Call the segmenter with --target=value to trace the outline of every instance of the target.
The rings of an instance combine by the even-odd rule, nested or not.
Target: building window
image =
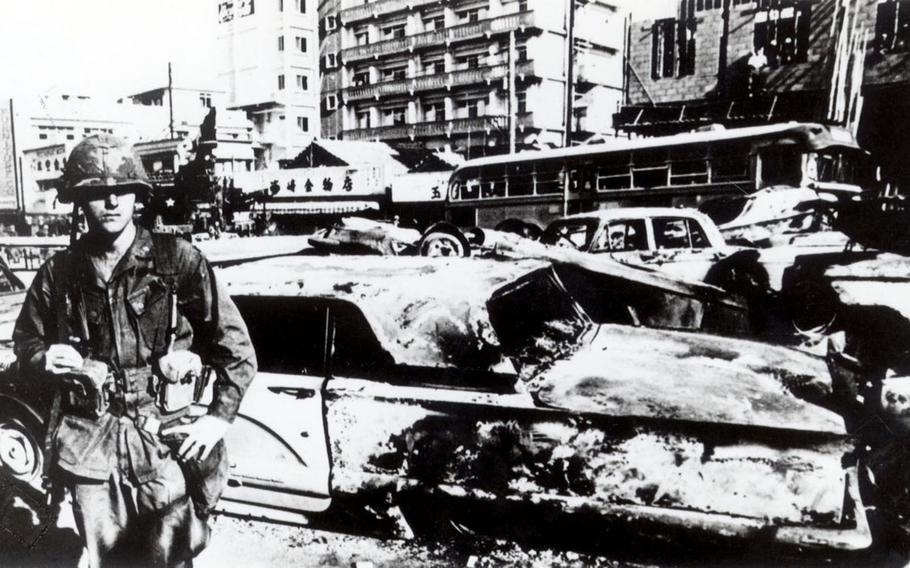
[[[527,92],[521,91],[516,93],[516,113],[521,114],[527,113]]]
[[[430,122],[446,120],[445,106],[443,102],[430,103],[426,108],[425,115],[425,121]]]
[[[519,0],[518,3],[518,11],[520,12],[524,12],[528,11],[528,5],[527,0]]]
[[[337,96],[333,94],[326,95],[326,109],[330,111],[337,109],[338,104],[337,100]]]
[[[480,64],[480,54],[471,54],[456,58],[456,64],[455,66],[457,70],[461,70],[476,69]]]
[[[405,37],[406,24],[402,23],[383,28],[383,35],[384,39],[396,39]]]
[[[875,48],[881,53],[910,51],[910,0],[879,0],[877,10]]]
[[[675,67],[675,40],[677,24],[675,19],[663,19],[655,22],[653,27],[652,36],[652,59],[651,72],[652,78],[656,79],[673,76]]]
[[[475,8],[467,10],[461,11],[455,13],[459,23],[471,23],[480,21],[485,11],[483,11],[479,8]]]
[[[755,53],[763,53],[771,67],[806,61],[810,36],[811,1],[802,0],[761,0],[754,21],[754,45]]]
[[[459,101],[458,118],[476,118],[482,114],[482,110],[481,99],[471,99],[467,100]]]
[[[285,87],[285,77],[282,73],[281,75],[278,75],[278,89],[282,91]]]
[[[307,42],[305,37],[299,37],[299,36],[295,38],[295,43],[296,49],[298,53],[306,53],[307,49]]]
[[[337,17],[334,15],[330,15],[325,18],[325,27],[326,31],[334,31],[337,27]]]
[[[325,65],[326,69],[334,69],[337,65],[337,54],[333,53],[328,53],[325,57]]]
[[[202,93],[199,95],[199,99],[202,106],[206,108],[212,108],[212,95],[208,93]]]
[[[370,110],[362,110],[356,112],[357,127],[362,129],[371,128]]]
[[[436,16],[427,17],[423,19],[424,29],[428,31],[440,30],[445,28],[445,19],[443,15],[434,15]]]
[[[352,85],[356,87],[368,85],[370,84],[370,74],[368,70],[355,72],[352,78]]]
[[[392,125],[392,126],[405,124],[406,108],[404,107],[399,107],[395,108],[384,110],[385,124],[388,125]]]
[[[279,52],[283,52],[285,48],[285,40],[284,36],[279,36],[278,39],[278,50]]]
[[[305,75],[296,75],[296,86],[298,91],[304,91],[308,90],[308,77]]]
[[[302,14],[306,13],[306,0],[297,0],[297,11]]]
[[[407,71],[405,67],[399,67],[395,68],[391,68],[383,69],[382,73],[382,77],[383,81],[389,81],[404,80],[406,77],[406,71]]]
[[[679,64],[678,71],[680,76],[694,75],[696,62],[696,47],[697,25],[698,21],[695,15],[696,9],[696,4],[695,0],[688,0],[682,4],[682,11],[678,29],[678,36],[677,41],[679,56]]]
[[[527,46],[525,45],[519,45],[521,46],[516,46],[515,50],[516,54],[516,63],[523,63],[528,61]]]
[[[309,132],[309,121],[308,117],[297,117],[297,127],[300,132]]]

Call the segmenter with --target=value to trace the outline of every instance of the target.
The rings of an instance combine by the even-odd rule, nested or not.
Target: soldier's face
[[[132,220],[135,208],[136,196],[133,192],[115,192],[102,194],[97,198],[83,203],[83,209],[85,213],[88,225],[89,231],[115,235],[120,234]]]

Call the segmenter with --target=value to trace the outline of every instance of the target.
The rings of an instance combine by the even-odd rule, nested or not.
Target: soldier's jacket
[[[28,292],[14,331],[15,349],[24,375],[31,380],[60,381],[43,370],[46,347],[61,340],[57,329],[58,305],[55,295],[61,290],[55,279],[65,274],[73,298],[70,322],[71,330],[87,330],[90,356],[124,372],[127,390],[125,410],[119,417],[109,412],[95,419],[64,410],[54,439],[58,466],[78,477],[106,480],[116,468],[139,483],[156,478],[169,454],[166,446],[154,436],[139,427],[140,417],[151,416],[166,422],[174,416],[162,416],[148,388],[154,362],[166,352],[168,321],[168,281],[156,272],[153,246],[162,239],[138,227],[136,238],[114,270],[108,283],[101,282],[81,242],[51,258],[38,272]],[[173,349],[193,350],[217,371],[209,414],[233,422],[243,395],[256,370],[255,356],[245,324],[227,292],[217,284],[209,264],[198,250],[182,240],[170,242],[172,279],[177,284],[178,312],[177,338]]]

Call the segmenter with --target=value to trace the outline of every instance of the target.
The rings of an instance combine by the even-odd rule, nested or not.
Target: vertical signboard
[[[16,155],[14,136],[12,101],[10,100],[0,107],[0,210],[11,211],[17,209],[17,178]]]

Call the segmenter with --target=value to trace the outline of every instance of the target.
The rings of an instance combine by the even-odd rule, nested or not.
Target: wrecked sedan
[[[350,258],[279,258],[225,270],[225,279],[249,325],[262,366],[228,441],[235,463],[224,509],[285,520],[347,500],[367,504],[373,512],[407,524],[414,497],[460,503],[475,511],[533,508],[544,518],[578,515],[615,525],[634,526],[649,534],[686,529],[715,536],[755,538],[807,547],[862,548],[870,543],[842,418],[821,406],[831,389],[824,361],[782,348],[697,334],[594,324],[565,291],[550,264],[533,261],[506,263],[478,259]]]
[[[221,275],[248,324],[261,364],[227,439],[232,475],[220,506],[225,511],[288,522],[305,522],[315,514],[333,515],[334,507],[354,502],[406,535],[422,521],[451,513],[455,524],[499,518],[502,514],[543,523],[581,518],[588,527],[621,528],[652,537],[690,531],[702,537],[759,541],[807,548],[860,549],[871,542],[857,487],[851,444],[840,417],[824,407],[831,389],[824,361],[784,348],[693,333],[594,323],[563,287],[551,264],[534,260],[511,262],[458,258],[290,257],[259,261],[223,270]]]

